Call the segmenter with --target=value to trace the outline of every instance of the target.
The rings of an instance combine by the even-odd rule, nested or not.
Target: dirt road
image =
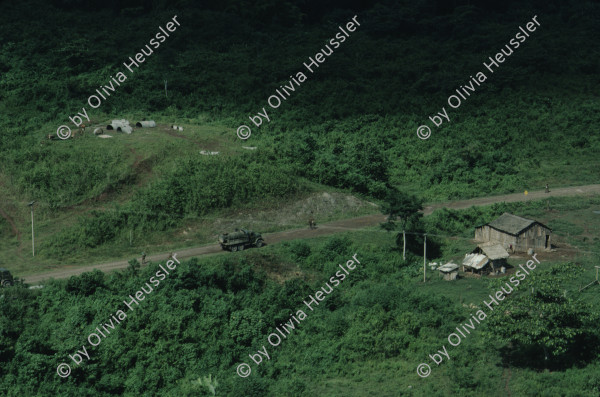
[[[488,205],[500,202],[511,202],[537,200],[549,197],[586,195],[591,194],[600,194],[600,184],[553,189],[548,194],[543,191],[528,192],[528,196],[522,193],[494,196],[429,205],[424,208],[424,214],[429,215],[436,209],[443,208],[462,209],[474,206]],[[386,216],[377,214],[342,220],[320,225],[314,230],[306,229],[297,229],[267,234],[264,235],[265,240],[269,245],[283,241],[329,235],[349,230],[354,230],[376,225],[384,221]],[[82,267],[66,267],[56,271],[24,277],[25,282],[31,284],[37,284],[49,278],[62,279],[96,269],[106,272],[128,267],[127,261],[113,262]],[[213,254],[222,253],[220,246],[215,244],[176,251],[178,259]],[[154,262],[167,259],[168,253],[148,256],[146,259]]]
[[[552,189],[549,193],[545,193],[543,190],[530,192],[525,196],[524,192],[519,193],[471,199],[431,205],[425,207],[424,211],[425,215],[431,214],[436,209],[444,207],[454,209],[464,209],[473,206],[489,205],[494,203],[503,202],[512,202],[538,200],[550,197],[558,197],[596,194],[600,194],[600,184],[593,185],[588,185],[562,188]]]

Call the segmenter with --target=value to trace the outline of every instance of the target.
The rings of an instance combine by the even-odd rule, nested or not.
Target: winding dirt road
[[[549,194],[542,191],[528,192],[528,196],[522,193],[494,196],[429,205],[424,208],[424,214],[428,215],[438,208],[464,209],[473,206],[479,206],[502,202],[512,202],[538,200],[548,197],[573,196],[596,194],[600,194],[600,184],[552,189]],[[332,222],[320,225],[314,231],[307,228],[284,231],[264,235],[265,241],[269,244],[277,243],[283,241],[329,235],[349,230],[355,230],[377,225],[385,220],[385,216],[376,214]],[[128,267],[127,261],[119,261],[81,267],[66,267],[55,271],[24,277],[24,281],[29,284],[38,284],[42,281],[50,278],[62,279],[96,269],[106,272]],[[221,246],[215,244],[179,250],[177,252],[177,259],[206,255],[222,253]],[[147,260],[156,262],[167,259],[168,253],[147,256]]]

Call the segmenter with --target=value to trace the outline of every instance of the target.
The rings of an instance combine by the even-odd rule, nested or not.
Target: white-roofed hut
[[[439,271],[441,276],[443,276],[444,280],[449,281],[455,280],[457,278],[459,265],[450,262],[443,265],[438,268]]]

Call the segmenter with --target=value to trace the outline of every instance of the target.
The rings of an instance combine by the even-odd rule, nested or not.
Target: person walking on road
[[[141,260],[142,265],[146,263],[145,261],[146,255],[146,253],[144,252],[142,252],[142,258],[141,256],[142,262]]]
[[[549,193],[550,191],[549,190],[549,186],[550,185],[546,184],[545,189],[545,193]]]

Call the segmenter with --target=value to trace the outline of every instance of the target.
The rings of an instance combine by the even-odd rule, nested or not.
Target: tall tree
[[[399,247],[403,247],[403,236],[402,231],[406,231],[406,244],[407,250],[414,253],[418,253],[422,252],[424,227],[422,223],[422,200],[413,195],[401,192],[394,188],[388,191],[384,203],[381,208],[382,213],[388,216],[387,221],[381,224],[382,228],[388,231],[400,231],[396,237],[396,242]]]

